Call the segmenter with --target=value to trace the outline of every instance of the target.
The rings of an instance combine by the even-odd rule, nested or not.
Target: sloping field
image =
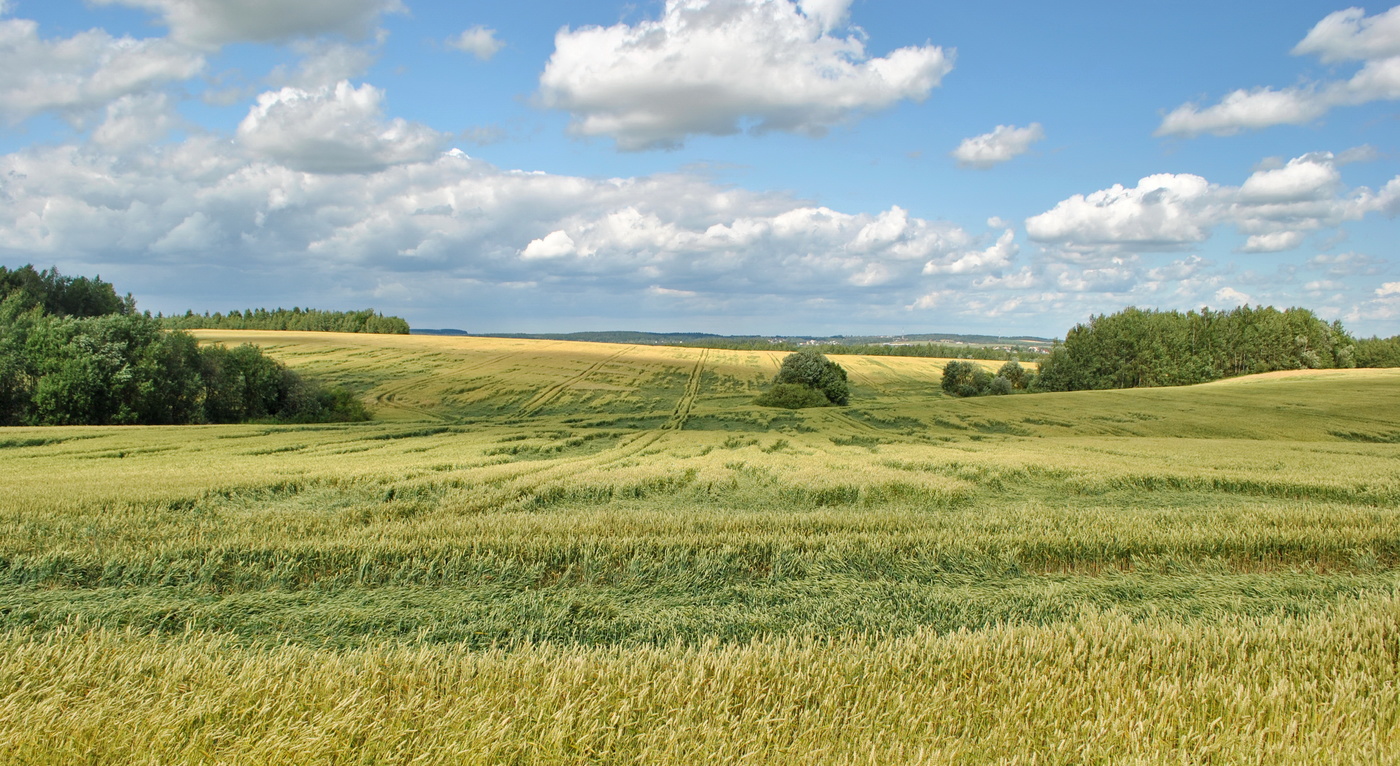
[[[796,412],[761,410],[749,402],[776,369],[782,354],[471,338],[201,331],[203,341],[256,342],[292,367],[361,391],[383,419],[359,425],[0,429],[0,762],[183,762],[1290,763],[1382,763],[1400,758],[1400,375],[1386,369],[1261,377],[1186,388],[949,400],[937,390],[942,360],[838,357],[852,380],[852,407]]]

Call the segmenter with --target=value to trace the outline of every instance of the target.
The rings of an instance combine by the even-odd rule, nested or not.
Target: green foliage
[[[162,317],[166,328],[183,330],[198,329],[308,331],[395,334],[407,334],[411,331],[407,321],[399,317],[381,315],[371,309],[345,312],[295,308],[290,310],[280,308],[270,311],[263,309],[234,310],[226,314],[219,313],[198,315],[190,311],[181,316]]]
[[[1012,388],[1018,390],[1022,390],[1026,389],[1030,381],[1031,375],[1016,361],[1012,360],[1003,365],[997,372],[997,377],[1007,380]]]
[[[11,272],[0,269],[0,281],[8,290],[0,304],[0,425],[161,425],[195,423],[227,423],[258,419],[310,422],[368,419],[363,405],[341,389],[325,390],[247,345],[229,351],[220,345],[201,348],[189,333],[164,330],[160,320],[136,311],[132,298],[118,299],[111,286],[98,280],[62,277],[53,271],[39,272],[29,267]],[[85,312],[109,309],[108,313],[88,316]],[[46,306],[58,306],[61,313],[48,313]]]
[[[1400,367],[1400,335],[1384,339],[1376,337],[1357,340],[1353,350],[1353,355],[1355,366],[1369,368],[1392,367]]]
[[[1041,363],[1035,386],[1038,390],[1059,391],[1187,385],[1234,376],[1292,369],[1348,367],[1356,365],[1353,342],[1339,323],[1326,323],[1304,308],[1242,307],[1227,311],[1155,311],[1129,308],[1112,315],[1095,316],[1068,332],[1064,344],[1055,348]]]
[[[755,399],[755,404],[761,406],[794,409],[829,406],[831,403],[823,393],[809,386],[795,383],[780,383],[774,385]]]
[[[839,364],[832,362],[821,353],[812,349],[804,349],[785,357],[773,382],[775,388],[785,385],[808,388],[815,396],[801,395],[788,389],[779,395],[770,389],[770,393],[786,402],[813,401],[817,404],[798,404],[764,405],[797,408],[805,406],[847,405],[849,401],[849,387],[846,371]]]
[[[992,393],[993,376],[981,366],[971,362],[952,360],[945,365],[941,381],[941,388],[947,394],[962,397],[980,396]]]
[[[64,277],[53,268],[38,272],[31,264],[12,270],[0,266],[0,299],[14,297],[25,310],[38,308],[47,314],[57,316],[90,317],[114,314],[130,314],[135,312],[135,303],[131,296],[119,297],[112,285],[98,278]]]

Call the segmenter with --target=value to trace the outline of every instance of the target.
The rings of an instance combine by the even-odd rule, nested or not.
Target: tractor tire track
[[[693,408],[698,397],[706,361],[710,351],[702,349],[700,354],[692,370],[686,386],[663,430],[682,430]]]
[[[517,355],[519,352],[511,352],[455,367],[448,367],[425,376],[402,380],[392,384],[380,387],[373,395],[374,405],[410,412],[429,420],[448,421],[450,418],[427,409],[399,401],[398,396],[417,389],[431,388],[434,382],[441,380],[455,380],[468,373],[491,366]]]
[[[632,436],[616,446],[603,452],[579,457],[550,460],[543,464],[521,464],[522,470],[509,475],[497,477],[481,485],[489,494],[488,505],[497,507],[511,504],[535,495],[551,484],[591,470],[600,470],[637,456],[660,440],[664,434],[659,431],[647,431]]]
[[[567,389],[579,383],[606,365],[632,351],[630,346],[595,363],[579,373],[563,381],[550,386],[539,392],[528,400],[521,406],[520,415],[527,417],[532,416]]]

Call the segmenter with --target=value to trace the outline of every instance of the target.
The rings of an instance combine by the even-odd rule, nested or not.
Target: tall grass
[[[938,393],[939,360],[846,358],[856,406],[794,413],[753,408],[752,396],[777,366],[777,354],[474,339],[238,333],[264,342],[277,359],[361,391],[386,419],[362,425],[3,429],[0,450],[0,762],[165,762],[1342,763],[1397,761],[1400,594],[1400,384],[1392,371],[1277,377],[1201,387],[951,400]]]
[[[340,652],[281,646],[239,646],[206,632],[168,638],[76,626],[41,634],[14,632],[0,638],[0,757],[10,763],[138,762],[377,763],[972,763],[1384,763],[1400,754],[1399,601],[1393,596],[1361,605],[1350,602],[1309,618],[1228,619],[1205,625],[1129,620],[1110,612],[1086,612],[1070,623],[879,639],[858,635],[793,636],[733,645],[577,648],[548,645],[478,651],[400,643]]]

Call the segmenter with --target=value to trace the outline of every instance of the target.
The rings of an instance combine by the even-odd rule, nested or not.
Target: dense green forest
[[[315,422],[368,419],[364,406],[345,390],[325,388],[296,374],[249,344],[232,349],[215,345],[201,348],[189,333],[165,330],[160,319],[138,312],[131,296],[119,297],[112,285],[98,278],[66,277],[51,269],[42,272],[27,266],[12,270],[0,266],[0,425],[155,424],[222,423],[264,420]]]
[[[1355,343],[1353,354],[1357,367],[1400,367],[1400,336],[1394,336],[1389,338],[1380,338],[1358,339]]]
[[[199,314],[189,311],[180,316],[161,317],[164,326],[171,329],[280,330],[396,334],[407,334],[411,331],[408,322],[400,317],[381,315],[371,309],[343,312],[296,308],[289,310],[280,308],[270,311],[263,309],[234,310],[227,313]]]
[[[1234,376],[1282,370],[1367,366],[1386,366],[1387,349],[1395,349],[1395,339],[1356,342],[1338,322],[1326,323],[1304,308],[1242,307],[1227,311],[1157,311],[1129,308],[1111,315],[1098,315],[1068,331],[1064,342],[1043,359],[1033,385],[1039,391],[1057,391],[1187,385]]]

